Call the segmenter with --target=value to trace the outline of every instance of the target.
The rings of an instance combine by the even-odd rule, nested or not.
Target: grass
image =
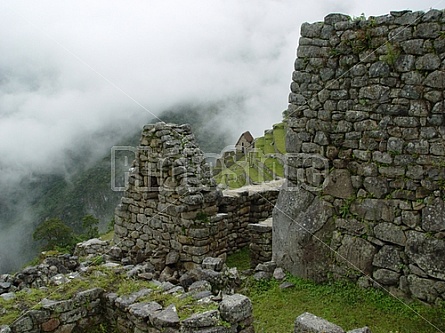
[[[108,241],[111,242],[113,240],[114,236],[114,230],[112,230],[100,236],[100,239],[104,241]]]
[[[279,153],[284,154],[286,153],[285,144],[285,130],[283,122],[278,124],[273,125],[273,136],[274,144],[276,149]]]
[[[263,162],[267,169],[268,169],[272,172],[277,176],[282,177],[284,177],[284,168],[282,163],[278,159],[274,158],[266,158]]]
[[[226,265],[231,268],[236,267],[241,271],[245,270],[250,269],[250,254],[249,247],[245,247],[227,257]]]
[[[269,132],[265,133],[264,138],[264,143],[263,150],[264,154],[275,154],[274,139],[272,131]]]
[[[4,309],[7,311],[0,316],[0,325],[8,325],[18,318],[24,312],[33,309],[40,309],[40,302],[45,298],[53,300],[64,300],[69,299],[79,292],[97,287],[103,289],[107,292],[116,292],[119,296],[128,295],[143,289],[151,289],[152,292],[138,300],[140,302],[147,301],[155,301],[161,304],[164,308],[174,303],[180,318],[184,319],[188,317],[192,314],[217,309],[217,304],[197,304],[193,298],[185,298],[181,299],[171,294],[165,294],[155,285],[147,281],[129,278],[124,274],[118,271],[98,266],[96,266],[87,275],[60,286],[49,286],[48,290],[30,289],[17,292],[15,299],[8,301],[0,298],[0,309]]]
[[[445,331],[445,306],[432,307],[424,305],[419,302],[404,303],[379,290],[373,289],[362,289],[351,283],[341,282],[334,282],[326,284],[318,284],[288,275],[287,280],[295,284],[294,288],[281,290],[278,282],[274,280],[266,281],[255,281],[249,278],[241,292],[249,296],[253,302],[255,331],[259,333],[273,333],[292,332],[296,317],[305,312],[309,312],[326,319],[340,326],[346,330],[368,326],[373,333],[388,333],[392,332],[407,333],[434,333]],[[248,252],[244,250],[228,257],[228,265],[243,266],[248,260]]]

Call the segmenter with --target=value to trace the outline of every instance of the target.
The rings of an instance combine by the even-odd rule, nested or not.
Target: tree
[[[98,228],[99,220],[90,214],[85,216],[82,219],[82,228],[83,228],[86,239],[96,238],[99,237],[99,232]]]
[[[44,221],[38,225],[33,234],[34,241],[35,240],[44,242],[43,249],[46,250],[52,250],[57,247],[66,248],[73,244],[74,236],[72,228],[65,224],[61,219],[57,218],[52,218]]]

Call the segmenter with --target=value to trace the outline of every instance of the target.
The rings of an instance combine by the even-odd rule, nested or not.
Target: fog
[[[79,151],[87,146],[94,154],[101,154],[115,141],[142,127],[149,119],[158,118],[163,110],[187,103],[219,103],[225,106],[215,122],[215,129],[224,131],[233,138],[248,129],[257,137],[274,123],[279,122],[286,107],[300,25],[306,21],[319,21],[330,12],[342,12],[352,16],[385,14],[392,10],[410,9],[421,10],[443,6],[444,1],[383,1],[328,0],[322,1],[268,0],[156,1],[51,1],[47,0],[29,1],[4,0],[0,4],[0,184],[3,196],[26,175],[36,172],[67,172],[67,151]],[[9,252],[22,228],[15,226],[14,230],[2,230],[0,237],[0,253]],[[235,99],[238,103],[226,103]]]

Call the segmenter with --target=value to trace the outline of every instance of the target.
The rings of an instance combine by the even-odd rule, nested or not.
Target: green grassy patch
[[[434,326],[441,330],[445,330],[445,307],[430,307],[417,302],[406,304],[381,291],[374,289],[362,289],[353,284],[336,282],[335,283],[318,285],[312,282],[289,276],[288,280],[296,285],[295,288],[283,290],[279,288],[279,283],[275,281],[268,281],[252,282],[244,291],[251,298],[253,305],[256,331],[272,333],[292,332],[295,318],[306,311],[326,319],[340,326],[346,330],[366,326],[370,327],[373,333],[387,333],[391,332],[410,333],[420,332],[427,333],[438,332]]]
[[[283,165],[278,158],[267,158],[262,161],[267,169],[273,174],[279,177],[284,177],[284,169]]]
[[[286,153],[285,142],[285,128],[283,123],[278,123],[280,124],[275,124],[273,127],[273,138],[274,144],[276,149],[279,153],[284,154]]]
[[[277,152],[275,152],[274,141],[273,132],[271,131],[266,131],[264,138],[264,142],[263,153],[266,154],[273,154]]]
[[[256,138],[254,142],[255,148],[262,151],[265,143],[265,138],[263,137],[260,137]]]
[[[108,241],[111,242],[113,240],[114,236],[114,230],[112,230],[100,236],[100,239],[104,241]]]
[[[226,261],[226,265],[231,268],[236,267],[241,271],[245,270],[250,269],[250,251],[248,246],[247,246],[228,256]]]
[[[152,283],[147,281],[129,278],[121,272],[115,270],[97,266],[84,276],[73,280],[60,286],[49,286],[47,290],[33,289],[29,289],[17,292],[15,299],[8,301],[0,298],[0,308],[7,311],[0,316],[0,325],[8,325],[18,318],[22,313],[32,309],[40,309],[40,302],[45,298],[53,300],[64,300],[69,299],[79,292],[97,287],[103,289],[107,292],[114,292],[120,295],[128,295],[143,289],[152,289],[151,293],[143,297],[139,301],[155,301],[159,303],[164,307],[174,304],[181,319],[185,319],[192,314],[217,309],[217,305],[213,304],[197,304],[193,298],[188,298],[180,299],[174,295],[163,293],[157,286]]]

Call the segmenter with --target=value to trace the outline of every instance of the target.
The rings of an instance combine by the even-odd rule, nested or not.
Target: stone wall
[[[271,261],[272,257],[272,217],[266,220],[261,222],[248,225],[250,237],[250,242],[249,246],[250,252],[250,264],[251,268],[255,268],[259,264]]]
[[[217,215],[217,201],[220,194],[212,177],[209,166],[204,159],[204,155],[197,145],[189,125],[178,126],[171,124],[159,123],[155,125],[145,125],[129,177],[129,186],[116,210],[115,223],[115,241],[133,261],[141,262],[148,258],[158,258],[161,262],[168,253],[174,251],[178,253],[183,264],[192,266],[201,263],[205,256],[219,256],[225,253],[227,241],[227,231],[226,222]]]
[[[249,246],[253,255],[259,258],[265,257],[259,253],[262,251],[257,247],[251,246],[252,240],[258,239],[252,233],[256,233],[255,229],[252,229],[251,224],[256,224],[271,217],[279,192],[279,188],[283,183],[280,181],[259,185],[248,186],[233,190],[225,190],[218,204],[219,210],[224,216],[227,221],[228,231],[228,240],[227,255],[235,252],[247,246]],[[270,256],[268,259],[260,262],[270,261]]]
[[[364,285],[375,285],[432,303],[445,297],[445,163],[444,91],[445,85],[445,14],[438,10],[431,10],[426,13],[405,11],[377,17],[353,19],[341,14],[330,14],[321,22],[302,24],[287,113],[287,183],[279,198],[274,214],[273,237],[273,259],[281,266],[294,274],[319,281],[325,280],[330,276],[353,279]]]
[[[72,299],[57,301],[48,300],[42,301],[41,307],[37,310],[28,311],[9,326],[0,326],[0,333],[74,332],[87,331],[102,324],[102,328],[109,324],[118,332],[128,333],[175,332],[191,333],[196,332],[230,332],[249,333],[253,332],[252,304],[246,296],[239,294],[225,295],[219,303],[211,300],[198,297],[196,302],[202,301],[196,308],[203,307],[203,303],[209,304],[214,303],[214,309],[202,312],[193,313],[188,317],[181,320],[174,304],[169,305],[164,307],[156,301],[142,301],[154,291],[149,289],[144,289],[129,295],[118,296],[112,293],[105,293],[103,289],[95,288],[77,293]],[[210,284],[202,283],[188,293],[189,298],[206,291],[210,294]],[[172,288],[165,291],[165,294],[172,294]]]
[[[3,306],[0,306],[0,322],[10,322],[11,302],[15,302],[21,313],[10,325],[0,325],[0,333],[27,333],[46,332],[63,333],[93,331],[104,331],[107,327],[114,332],[131,333],[178,332],[186,333],[190,332],[252,333],[253,329],[252,305],[250,299],[240,294],[234,294],[233,290],[240,282],[237,270],[228,268],[221,258],[205,258],[201,266],[183,275],[175,284],[166,280],[167,276],[161,274],[156,280],[154,267],[149,264],[124,266],[114,262],[107,261],[102,264],[88,260],[79,263],[75,257],[59,256],[45,258],[46,262],[40,265],[28,268],[7,279],[11,281],[7,287],[4,282],[0,282],[1,288],[5,287],[10,291],[6,293],[0,289],[0,298]],[[80,291],[71,297],[64,296],[63,287],[89,279],[92,286],[99,285],[103,287]],[[44,276],[48,263],[52,263],[50,271],[63,271],[57,280],[44,278],[37,285],[35,279],[30,276]],[[119,276],[118,288],[115,280],[106,286],[103,282],[97,284],[96,278],[103,279],[106,271],[112,276]],[[46,297],[33,295],[33,290],[45,288],[48,292]],[[25,302],[16,291],[25,290],[32,298]],[[51,292],[50,285],[59,286]],[[105,251],[101,256],[106,257]]]
[[[162,271],[166,265],[175,264],[180,269],[189,270],[200,264],[205,256],[223,257],[248,245],[251,239],[247,225],[270,217],[278,195],[278,187],[282,184],[278,181],[269,186],[252,186],[222,193],[216,186],[210,167],[205,161],[205,156],[196,143],[189,125],[180,125],[158,123],[144,127],[135,160],[130,171],[128,188],[116,210],[114,243],[122,250],[124,259],[131,263],[149,260],[154,264],[158,271]]]

